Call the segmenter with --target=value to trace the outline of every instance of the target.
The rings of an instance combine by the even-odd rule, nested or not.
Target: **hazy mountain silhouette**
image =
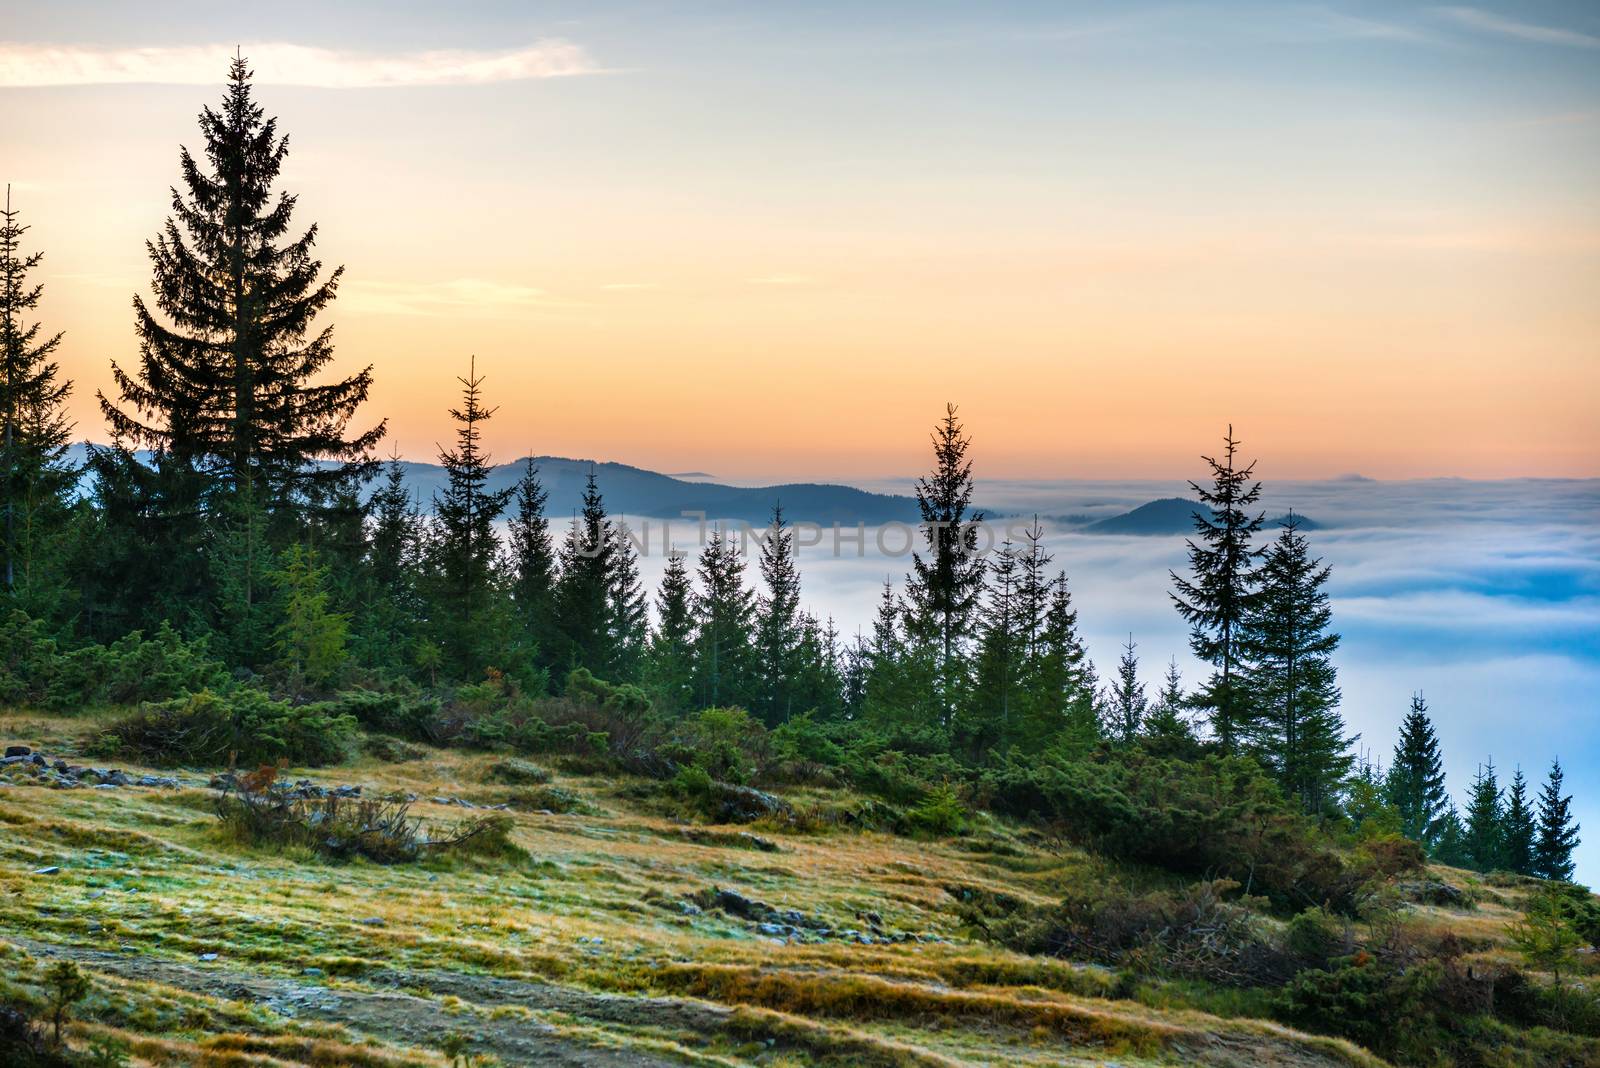
[[[1091,523],[1082,529],[1084,533],[1134,535],[1169,535],[1190,533],[1194,529],[1193,514],[1203,507],[1197,502],[1182,498],[1162,498],[1142,505],[1128,512]],[[1318,530],[1319,524],[1303,516],[1296,516],[1301,530]],[[1287,517],[1267,520],[1266,526],[1273,528],[1282,527]]]
[[[545,456],[534,458],[548,496],[547,515],[558,524],[581,509],[581,498],[589,472],[594,470],[608,513],[678,519],[685,512],[704,512],[710,520],[745,521],[760,527],[769,522],[773,504],[781,502],[787,522],[807,521],[824,525],[875,525],[896,521],[911,523],[918,521],[917,505],[912,497],[881,494],[836,484],[794,483],[758,487],[739,487],[675,477],[620,463]],[[406,480],[425,510],[446,481],[444,469],[436,464],[402,461]],[[487,486],[492,491],[514,484],[524,471],[523,458],[495,466]],[[83,445],[73,445],[69,451],[68,461],[81,464],[86,456]]]

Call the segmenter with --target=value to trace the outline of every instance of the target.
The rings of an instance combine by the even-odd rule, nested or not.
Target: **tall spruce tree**
[[[1137,646],[1131,633],[1119,661],[1117,675],[1111,686],[1109,698],[1110,721],[1107,725],[1111,736],[1123,744],[1131,744],[1138,736],[1144,723],[1149,704],[1144,684],[1138,680],[1138,667]]]
[[[1257,708],[1251,735],[1276,773],[1285,794],[1298,799],[1307,812],[1318,812],[1330,807],[1352,767],[1351,744],[1338,709],[1339,693],[1331,657],[1341,638],[1331,631],[1331,606],[1325,585],[1332,571],[1310,555],[1309,544],[1292,512],[1277,538],[1267,550],[1257,573],[1260,585],[1245,616],[1240,644],[1249,663],[1240,674]]]
[[[701,554],[698,571],[700,584],[694,603],[696,620],[694,693],[699,707],[742,706],[748,704],[758,677],[754,641],[755,595],[744,583],[745,561],[737,543],[720,527],[713,530]]]
[[[1264,513],[1251,514],[1260,497],[1261,483],[1252,481],[1254,464],[1239,466],[1238,444],[1229,425],[1223,460],[1203,456],[1213,475],[1209,487],[1189,482],[1205,509],[1194,514],[1195,537],[1187,542],[1192,579],[1170,573],[1175,587],[1171,597],[1180,615],[1191,626],[1191,647],[1196,656],[1214,667],[1213,674],[1190,699],[1195,706],[1209,710],[1211,729],[1224,752],[1232,752],[1248,739],[1254,721],[1254,704],[1243,674],[1245,625],[1257,601],[1256,564],[1262,552],[1251,544],[1264,522]]]
[[[487,485],[492,465],[482,445],[482,426],[498,409],[483,406],[482,377],[475,374],[475,357],[469,364],[469,375],[457,378],[462,385],[462,404],[448,412],[457,425],[455,447],[440,450],[439,459],[447,478],[445,489],[434,496],[434,535],[431,548],[436,582],[434,604],[439,642],[454,670],[467,676],[488,665],[481,661],[491,644],[505,636],[487,633],[499,546],[496,524],[508,504],[514,489],[489,490]]]
[[[1433,851],[1437,846],[1444,816],[1451,807],[1447,791],[1439,746],[1423,695],[1419,692],[1413,695],[1410,708],[1402,723],[1399,739],[1385,783],[1386,797],[1399,813],[1401,834]]]
[[[687,568],[685,555],[671,548],[657,596],[656,624],[650,635],[645,675],[645,680],[657,706],[669,715],[681,715],[691,710],[694,688],[694,644],[695,628],[692,581]]]
[[[615,543],[594,470],[590,469],[583,497],[581,513],[574,520],[561,549],[556,596],[559,648],[553,652],[556,667],[564,675],[579,666],[602,678],[606,676],[613,660],[612,627],[612,592],[617,570],[613,562]]]
[[[1519,874],[1534,875],[1536,835],[1535,815],[1525,778],[1519,767],[1515,768],[1512,782],[1507,791],[1502,832],[1504,861],[1506,868]]]
[[[639,570],[638,555],[631,529],[619,518],[610,525],[611,548],[609,562],[607,610],[607,626],[609,638],[609,659],[605,677],[615,682],[635,683],[641,680],[649,634],[647,601]]]
[[[384,430],[383,424],[350,435],[348,425],[371,387],[371,367],[338,381],[313,382],[334,358],[331,327],[315,330],[314,321],[334,299],[343,268],[320,279],[322,265],[314,256],[315,224],[297,238],[289,236],[296,196],[273,192],[289,143],[253,98],[248,64],[240,57],[231,63],[228,89],[220,110],[205,108],[198,119],[205,142],[204,165],[183,148],[179,159],[184,192],[172,191],[173,216],[149,245],[156,309],[166,317],[165,323],[137,295],[134,299],[141,367],[132,375],[113,362],[112,372],[125,408],[101,396],[101,407],[115,435],[216,472],[230,488],[248,492],[269,511],[310,483],[338,479],[342,470],[315,461],[330,460],[361,464]]]
[[[1534,849],[1533,873],[1545,879],[1570,881],[1575,869],[1571,855],[1580,841],[1578,834],[1580,826],[1572,821],[1571,806],[1572,796],[1563,794],[1564,774],[1558,758],[1553,762],[1539,797],[1537,838]]]
[[[21,239],[29,228],[18,223],[19,211],[12,208],[9,184],[0,232],[0,522],[3,526],[3,588],[13,604],[41,617],[59,609],[62,595],[59,565],[67,510],[78,472],[65,459],[71,427],[63,408],[72,388],[52,358],[63,334],[43,335],[39,321],[28,321],[39,305],[43,284],[29,284],[28,275],[42,262],[43,252],[21,253]]]
[[[774,505],[771,523],[761,541],[759,563],[763,591],[757,603],[755,642],[758,661],[759,684],[753,702],[753,710],[769,727],[785,722],[794,714],[805,709],[795,707],[797,680],[801,665],[800,575],[796,566],[793,533],[784,523],[781,505]]]
[[[508,526],[505,567],[513,611],[524,639],[534,647],[537,662],[547,668],[552,666],[556,572],[555,551],[546,513],[547,493],[539,477],[539,470],[531,455],[526,458],[523,472],[516,484]]]
[[[941,726],[949,727],[970,681],[969,662],[970,644],[977,620],[985,563],[979,552],[976,524],[982,520],[982,512],[970,512],[973,489],[972,466],[966,456],[971,444],[957,418],[956,405],[948,404],[945,416],[932,435],[934,470],[918,480],[915,491],[928,555],[913,553],[913,568],[907,582],[908,634],[932,667],[935,703]]]
[[[1493,762],[1491,758],[1486,764],[1480,765],[1470,788],[1465,819],[1465,852],[1473,869],[1484,872],[1503,868],[1505,860],[1504,823],[1504,801]]]

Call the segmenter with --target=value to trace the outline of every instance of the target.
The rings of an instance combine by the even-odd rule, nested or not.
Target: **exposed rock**
[[[13,744],[5,747],[4,753],[4,757],[8,758],[19,757],[29,757],[32,753],[31,749],[28,745]]]

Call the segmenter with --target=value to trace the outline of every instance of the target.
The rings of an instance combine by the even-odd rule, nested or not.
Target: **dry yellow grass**
[[[1378,1065],[1358,1048],[1269,1023],[1115,1000],[1105,973],[1002,951],[963,936],[945,886],[980,886],[1047,903],[1072,880],[1099,876],[1090,857],[1021,843],[997,853],[960,841],[913,841],[880,834],[777,835],[778,852],[735,847],[732,835],[697,842],[676,823],[633,804],[607,779],[558,776],[557,784],[583,797],[591,814],[514,813],[513,840],[530,854],[528,862],[470,861],[391,867],[328,864],[308,855],[244,848],[222,834],[204,789],[53,790],[17,783],[0,788],[0,983],[27,990],[38,966],[58,955],[77,959],[97,980],[78,1034],[123,1037],[143,1062],[219,1065],[436,1065],[443,1033],[457,1029],[504,1063],[1004,1065],[1063,1064]],[[464,810],[430,801],[435,795],[495,802],[506,789],[484,780],[488,757],[432,751],[425,760],[393,765],[366,760],[308,777],[420,795],[414,812],[432,822],[455,822]],[[921,937],[889,945],[775,940],[752,922],[674,904],[716,885],[842,928],[879,928]],[[0,737],[60,753],[84,730],[84,721],[0,713]],[[1498,948],[1510,908],[1488,905],[1451,919]]]

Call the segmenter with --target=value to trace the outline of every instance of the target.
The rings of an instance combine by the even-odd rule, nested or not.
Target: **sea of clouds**
[[[1518,765],[1537,789],[1553,756],[1560,756],[1586,841],[1578,853],[1579,879],[1600,884],[1600,480],[1346,480],[1270,483],[1261,505],[1271,517],[1292,509],[1318,524],[1308,537],[1330,566],[1335,627],[1344,637],[1336,658],[1346,719],[1362,751],[1387,765],[1398,726],[1414,691],[1424,692],[1440,736],[1453,794],[1460,800],[1479,763],[1492,758],[1505,783]],[[1066,569],[1086,642],[1103,678],[1109,674],[1130,634],[1137,643],[1142,675],[1152,693],[1172,657],[1189,683],[1204,673],[1188,652],[1187,630],[1169,602],[1170,570],[1186,566],[1184,537],[1099,535],[1073,532],[1085,520],[1119,514],[1155,498],[1192,495],[1181,481],[1065,481],[983,482],[979,501],[993,514],[1040,516],[1056,566]],[[851,531],[836,546],[831,535],[800,551],[806,607],[821,617],[831,616],[846,637],[869,630],[885,579],[901,584],[910,561],[896,552],[903,539],[869,530],[859,546]],[[653,590],[665,562],[658,518],[641,570]],[[697,526],[687,519],[671,528],[676,546],[694,552]],[[910,480],[884,480],[862,488],[909,493]]]

